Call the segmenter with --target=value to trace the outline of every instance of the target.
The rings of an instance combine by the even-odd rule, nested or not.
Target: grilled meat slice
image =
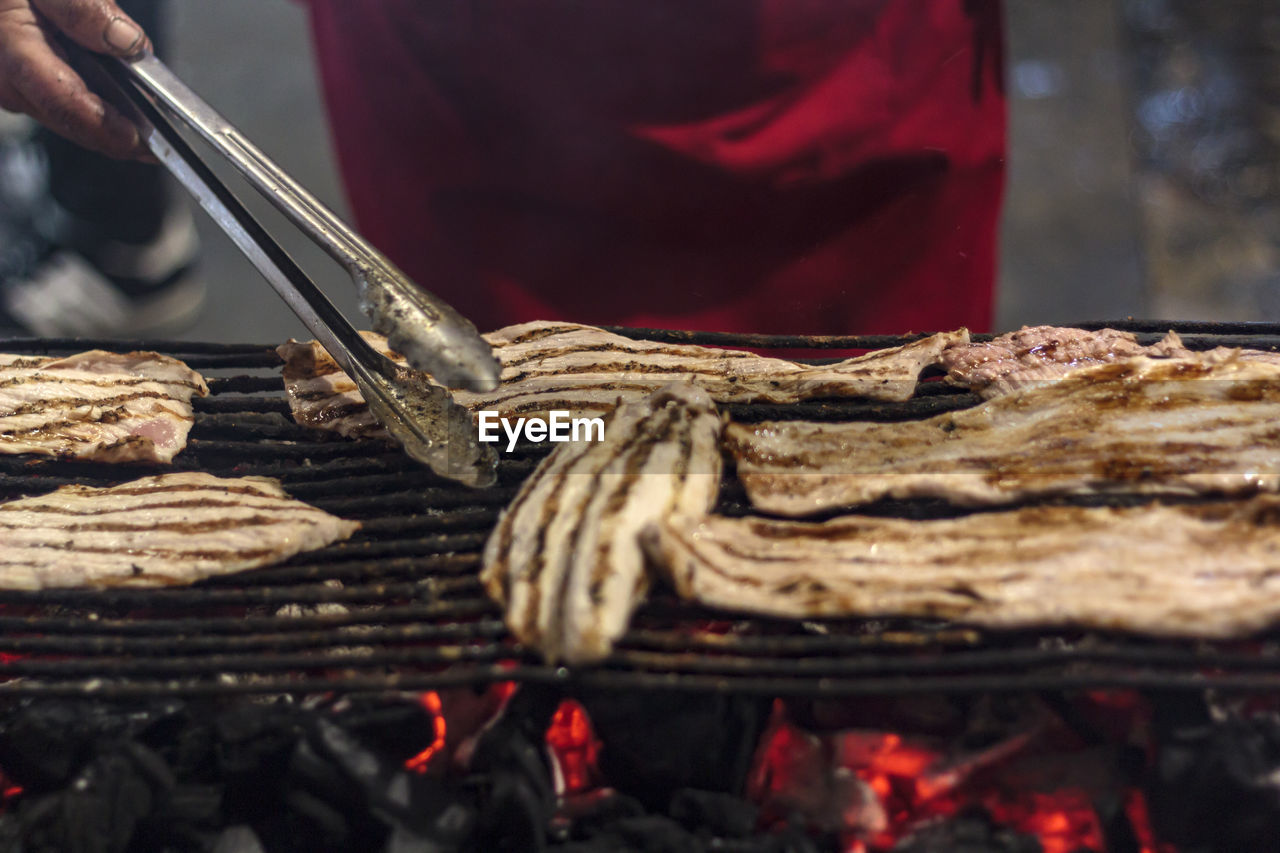
[[[291,411],[296,422],[300,425],[334,432],[346,438],[389,438],[364,401],[356,384],[317,341],[298,342],[292,339],[276,348],[284,362],[283,377]],[[408,364],[404,357],[389,350],[384,336],[365,331],[360,333],[376,350],[402,364]]]
[[[550,410],[567,410],[576,416],[605,414],[621,400],[641,399],[671,381],[690,381],[705,389],[715,402],[787,402],[828,397],[864,397],[883,400],[910,399],[921,371],[937,363],[944,348],[968,342],[967,330],[942,333],[899,347],[880,350],[831,365],[809,366],[741,351],[633,340],[592,326],[539,321],[506,327],[485,336],[503,367],[501,387],[486,394],[455,390],[455,400],[473,410],[495,410],[503,417],[545,417]],[[284,377],[295,419],[303,425],[332,430],[348,438],[378,435],[380,428],[365,408],[356,388],[317,342],[288,342],[277,349],[285,362]],[[368,341],[389,357],[402,361],[379,336],[364,333]]]
[[[708,512],[717,498],[721,467],[719,444],[721,422],[707,393],[690,384],[675,384],[617,408],[608,418],[603,442],[563,443],[542,462],[501,517],[486,546],[481,577],[491,595],[505,606],[507,625],[520,641],[538,648],[549,661],[588,662],[604,658],[626,628],[632,612],[650,585],[637,535],[646,524],[674,513]]]
[[[220,478],[196,471],[148,477],[110,488],[65,486],[47,495],[0,503],[0,588],[37,589],[75,587],[154,586],[189,584],[204,578],[270,564],[351,536],[360,526],[288,497],[277,481],[262,477]]]
[[[942,364],[948,371],[948,380],[976,391],[988,398],[1040,382],[1062,378],[1075,369],[1142,355],[1189,355],[1175,336],[1152,348],[1141,345],[1132,333],[1110,329],[1091,331],[1070,327],[1034,326],[1001,335],[986,343],[968,343],[949,348],[942,355]],[[1162,346],[1167,343],[1173,345],[1168,351]]]
[[[194,419],[190,399],[209,393],[204,378],[177,359],[151,352],[111,353],[97,349],[63,358],[0,355],[0,454],[27,453],[105,462],[170,462],[183,447]]]
[[[937,363],[943,349],[969,341],[967,329],[941,333],[898,347],[884,349],[829,365],[810,366],[742,351],[631,339],[589,326],[539,321],[504,328],[486,336],[503,366],[502,385],[496,392],[475,398],[476,408],[491,408],[515,414],[577,408],[572,401],[580,400],[583,407],[612,407],[620,391],[626,396],[647,395],[669,381],[689,381],[704,389],[716,403],[789,402],[818,398],[855,397],[899,401],[909,399],[924,368]]]
[[[939,497],[960,505],[1002,504],[1036,496],[1114,492],[1149,494],[1247,493],[1280,489],[1280,365],[1243,359],[1237,352],[1226,350],[1173,359],[1137,358],[1078,370],[1058,382],[1000,396],[969,409],[914,422],[829,424],[789,422],[731,425],[725,434],[752,505],[771,513],[799,517],[885,498]]]
[[[1000,629],[1088,628],[1148,634],[1214,638],[1239,636],[1280,623],[1280,498],[1266,494],[1245,500],[1196,505],[1099,508],[1048,506],[979,513],[953,519],[923,521],[847,515],[822,523],[691,515],[657,522],[643,533],[645,548],[683,597],[709,606],[790,618],[839,617],[907,617],[940,618]]]
[[[949,347],[942,353],[941,362],[948,371],[948,381],[972,389],[988,399],[1010,391],[1025,390],[1035,385],[1063,378],[1075,370],[1143,355],[1155,358],[1182,358],[1194,356],[1177,334],[1171,331],[1158,343],[1147,346],[1140,344],[1132,333],[1110,329],[1091,331],[1069,327],[1035,326],[1001,335],[986,343],[962,343]],[[1255,350],[1239,350],[1240,358],[1280,364],[1280,353]],[[1211,351],[1217,356],[1230,352],[1225,347]]]

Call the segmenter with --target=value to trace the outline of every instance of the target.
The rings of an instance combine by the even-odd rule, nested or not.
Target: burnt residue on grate
[[[488,600],[476,578],[481,548],[499,513],[542,455],[536,446],[519,446],[500,463],[498,487],[478,491],[442,480],[383,443],[321,438],[291,422],[279,375],[279,360],[271,347],[146,341],[10,340],[1,345],[9,352],[63,354],[98,347],[122,351],[150,348],[182,359],[208,377],[212,395],[195,401],[196,419],[188,447],[169,470],[200,470],[223,476],[263,475],[278,478],[293,496],[364,525],[354,538],[264,569],[223,577],[188,588],[0,592],[0,694],[114,697],[409,690],[510,680],[597,689],[677,689],[777,696],[1061,689],[1115,686],[1199,691],[1207,687],[1252,691],[1280,689],[1280,639],[1234,644],[1156,641],[1099,634],[989,633],[951,624],[884,620],[773,620],[699,609],[660,592],[636,614],[631,631],[603,666],[578,671],[546,666],[505,634],[499,609]],[[727,406],[740,421],[776,418],[908,420],[976,404],[977,397],[928,380],[908,402],[818,401],[788,406]],[[45,492],[66,484],[115,485],[157,469],[0,456],[0,501]],[[1241,344],[1268,349],[1280,347],[1280,325],[1131,323],[1132,330],[1150,337],[1178,328],[1194,348]],[[818,339],[627,330],[632,334],[698,343],[760,347],[864,348],[901,343],[903,339],[857,337]],[[869,511],[910,517],[936,517],[953,511],[936,502],[884,502]],[[719,511],[738,515],[746,510],[739,486],[727,480]]]

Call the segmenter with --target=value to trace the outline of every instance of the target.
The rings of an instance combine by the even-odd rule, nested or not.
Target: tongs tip
[[[427,372],[438,382],[448,387],[484,393],[495,390],[499,386],[501,367],[490,346],[473,324],[450,306],[430,296],[400,274],[389,279],[379,276],[363,278],[361,282],[361,307],[373,322],[374,330],[386,336],[390,347],[403,355],[413,368]]]

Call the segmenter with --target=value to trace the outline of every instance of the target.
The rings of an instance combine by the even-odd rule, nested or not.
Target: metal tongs
[[[439,474],[476,487],[495,482],[496,456],[491,446],[480,443],[469,411],[454,402],[447,389],[429,381],[420,369],[446,385],[486,392],[497,387],[500,368],[490,349],[473,324],[440,299],[420,288],[179,80],[159,59],[149,53],[127,61],[84,52],[105,74],[143,128],[144,142],[242,251],[357,386],[373,414],[410,455]],[[414,370],[403,368],[373,349],[178,133],[175,122],[193,130],[308,237],[348,271],[358,289],[361,309],[371,318],[374,330],[387,336],[391,348],[404,354]]]

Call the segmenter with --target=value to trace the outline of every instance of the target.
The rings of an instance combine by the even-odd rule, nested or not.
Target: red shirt
[[[1005,132],[999,0],[375,0],[310,0],[313,26],[339,160],[359,229],[417,281],[445,298],[484,329],[531,319],[765,332],[831,334],[990,326],[995,265],[995,235],[1003,181]]]

